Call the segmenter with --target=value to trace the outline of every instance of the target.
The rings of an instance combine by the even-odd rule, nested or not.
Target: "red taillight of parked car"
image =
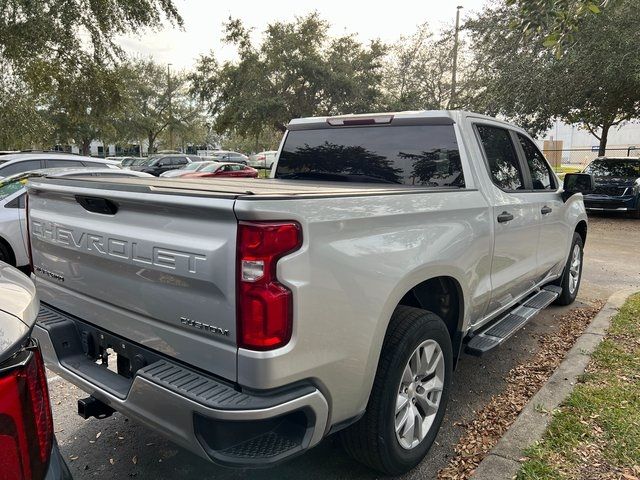
[[[285,345],[291,339],[293,310],[292,291],[278,281],[276,272],[278,259],[300,248],[302,241],[302,230],[297,222],[247,222],[241,221],[238,225],[237,256],[238,295],[237,306],[238,346],[254,350],[271,350]]]
[[[13,367],[4,373],[0,372],[0,477],[6,480],[22,480],[41,479],[45,476],[53,441],[53,426],[45,372],[40,351],[26,352],[28,361],[26,365]]]

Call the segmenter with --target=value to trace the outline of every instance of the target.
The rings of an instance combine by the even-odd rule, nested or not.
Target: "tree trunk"
[[[151,132],[149,130],[148,135],[148,148],[147,155],[151,155],[151,154],[153,151],[154,143],[155,139],[155,135]]]
[[[89,139],[83,139],[82,142],[82,155],[88,156],[89,154],[90,156],[90,146],[91,140]]]
[[[606,148],[608,136],[608,133],[611,126],[610,124],[605,124],[607,125],[603,125],[602,130],[602,134],[601,132],[599,147],[598,156],[605,156],[606,152]]]

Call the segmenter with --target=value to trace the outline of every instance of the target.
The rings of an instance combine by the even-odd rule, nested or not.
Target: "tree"
[[[13,73],[12,66],[0,58],[0,150],[11,149],[29,148],[35,145],[40,145],[50,136],[52,127],[48,120],[47,116],[40,105],[40,98],[30,86]]]
[[[385,93],[385,109],[394,111],[424,109],[450,109],[454,38],[451,30],[445,30],[438,39],[430,30],[427,24],[422,24],[415,33],[409,36],[402,36],[390,49],[390,53],[385,63],[383,79],[383,86]],[[457,74],[458,79],[456,91],[455,108],[463,108],[468,105],[477,88],[470,55],[465,40],[460,39]]]
[[[170,138],[163,138],[165,144],[171,147],[175,146],[176,140],[190,142],[186,137],[189,129],[203,123],[201,105],[189,96],[189,85],[186,74],[180,73],[171,73],[164,67],[150,60],[136,61],[130,60],[119,67],[119,75],[124,84],[122,115],[116,119],[122,137],[128,134],[129,140],[144,138],[148,141],[148,152],[154,151],[159,139],[170,130],[174,136],[172,146]]]
[[[498,8],[486,10],[466,24],[474,42],[479,73],[486,87],[476,99],[476,108],[491,114],[502,114],[517,121],[536,133],[546,130],[557,117],[566,122],[580,124],[598,138],[600,155],[604,154],[610,129],[640,115],[640,51],[637,47],[640,41],[640,34],[635,17],[636,3],[632,0],[621,0],[597,15],[585,16],[578,22],[573,43],[559,58],[543,45],[544,32],[538,33],[536,38],[527,40],[510,27],[518,13],[516,9],[503,3]]]
[[[0,0],[0,113],[2,127],[1,142],[12,147],[19,147],[41,142],[52,133],[44,114],[53,96],[58,103],[50,108],[57,112],[56,119],[62,123],[57,130],[57,135],[77,137],[80,124],[79,101],[74,105],[70,96],[56,90],[59,85],[63,88],[82,83],[76,72],[87,68],[83,64],[97,62],[107,66],[123,55],[115,40],[119,35],[157,25],[164,19],[181,26],[182,20],[172,0]],[[61,115],[67,107],[75,111],[76,117],[63,119]],[[97,120],[96,115],[104,115],[101,110],[88,118],[93,122]],[[109,88],[104,97],[112,95],[113,91]],[[95,97],[90,103],[102,102]],[[92,87],[86,81],[85,86]]]
[[[573,43],[575,34],[579,29],[579,25],[587,17],[599,14],[604,8],[612,6],[620,0],[507,0],[507,5],[515,7],[515,15],[510,24],[511,28],[519,32],[524,38],[537,37],[539,42],[544,46],[553,50],[557,56],[561,56],[565,48]]]
[[[99,57],[103,57],[121,53],[115,41],[116,36],[147,27],[157,27],[164,17],[174,24],[182,25],[182,20],[172,0],[97,0],[93,1],[75,0],[0,0],[0,56],[18,67],[28,64],[34,59],[47,58],[56,63],[66,63],[73,60],[79,52],[87,52]]]
[[[89,57],[85,57],[72,71],[60,70],[53,76],[54,94],[49,98],[48,107],[48,114],[54,127],[54,144],[77,144],[83,155],[88,155],[91,141],[95,139],[115,138],[116,134],[112,119],[118,112],[121,106],[121,79],[115,70],[98,61],[94,61]]]
[[[253,45],[249,32],[239,20],[230,19],[225,28],[226,42],[238,48],[239,61],[218,64],[213,53],[201,58],[192,77],[193,90],[208,106],[209,111],[215,118],[215,128],[219,133],[233,131],[241,135],[257,138],[266,130],[283,131],[290,118],[305,116],[363,112],[376,109],[381,96],[380,86],[384,48],[378,41],[364,46],[348,35],[332,39],[328,36],[328,24],[315,13],[291,22],[276,22],[268,26],[261,45]]]
[[[221,144],[224,149],[248,153],[252,152],[255,153],[267,150],[276,150],[281,142],[283,136],[281,131],[270,129],[264,129],[258,137],[248,137],[240,135],[233,130],[221,138]]]

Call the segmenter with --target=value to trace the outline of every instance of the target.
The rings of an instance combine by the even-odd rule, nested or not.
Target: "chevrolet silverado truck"
[[[449,399],[454,369],[460,354],[483,355],[496,348],[550,303],[573,303],[579,290],[587,223],[581,192],[589,190],[590,175],[568,174],[563,187],[533,141],[522,129],[486,116],[453,110],[295,119],[288,126],[270,179],[40,179],[30,182],[28,203],[33,275],[42,305],[35,331],[49,368],[90,394],[77,405],[82,416],[103,417],[117,411],[161,433],[199,456],[227,466],[247,467],[271,465],[309,449],[336,432],[348,452],[358,460],[388,475],[406,472],[421,461],[436,437]]]

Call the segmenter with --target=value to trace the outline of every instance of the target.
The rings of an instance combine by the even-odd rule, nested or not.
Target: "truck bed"
[[[416,187],[396,184],[382,184],[299,180],[263,179],[240,178],[232,179],[131,178],[73,177],[74,178],[39,179],[37,183],[90,188],[96,188],[96,183],[100,184],[100,188],[106,190],[137,192],[141,193],[174,194],[248,200],[257,199],[275,199],[308,198],[402,194],[439,190],[451,190],[447,188]]]

